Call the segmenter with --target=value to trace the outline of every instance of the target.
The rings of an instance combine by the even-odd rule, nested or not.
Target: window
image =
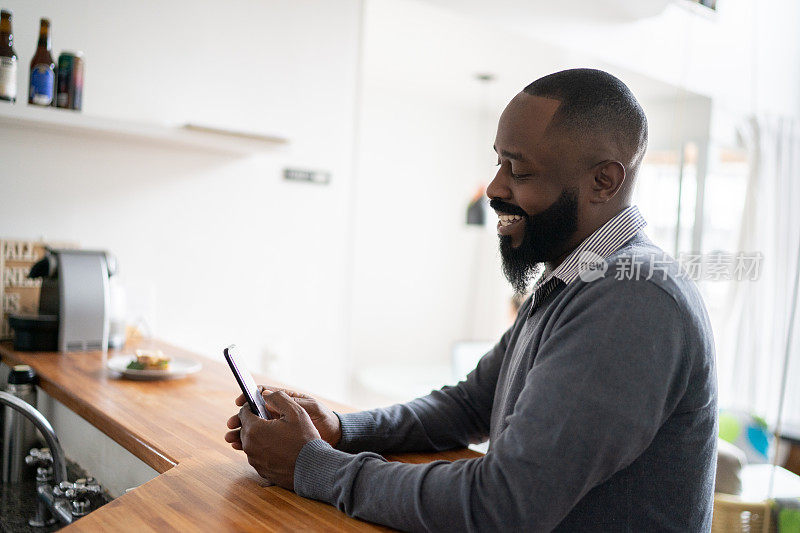
[[[635,195],[635,201],[648,223],[646,231],[651,240],[665,251],[680,259],[690,255],[699,256],[704,266],[701,276],[696,281],[706,304],[714,332],[720,331],[729,305],[728,297],[733,280],[710,275],[706,266],[709,262],[731,260],[739,250],[738,244],[740,223],[743,214],[749,170],[747,154],[745,150],[688,142],[680,148],[672,150],[655,150],[648,153],[642,165]],[[720,403],[723,407],[735,392],[726,389],[720,381]],[[718,348],[717,357],[721,370],[733,363]],[[706,185],[700,189],[700,182]]]

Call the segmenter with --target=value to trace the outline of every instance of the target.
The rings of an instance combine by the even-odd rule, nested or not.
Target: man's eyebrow
[[[518,152],[513,152],[503,149],[498,152],[496,146],[493,146],[495,152],[504,157],[508,159],[515,160],[523,162],[527,162],[527,158],[522,154]]]

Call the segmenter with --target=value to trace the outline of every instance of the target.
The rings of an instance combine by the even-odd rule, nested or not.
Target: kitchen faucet
[[[65,525],[70,524],[76,517],[83,516],[88,510],[87,495],[100,493],[101,489],[93,480],[81,483],[68,483],[66,468],[66,459],[57,437],[51,425],[39,411],[23,400],[5,391],[0,391],[0,403],[17,411],[30,420],[43,436],[49,448],[49,453],[45,450],[31,450],[31,454],[26,458],[26,463],[37,465],[37,480],[38,506],[36,516],[30,521],[31,525],[40,527],[54,523],[53,515]],[[56,486],[50,487],[51,475]]]

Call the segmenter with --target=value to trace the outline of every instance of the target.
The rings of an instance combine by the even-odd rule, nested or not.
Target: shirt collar
[[[581,259],[590,253],[605,259],[616,251],[636,234],[646,223],[636,206],[632,205],[624,209],[604,224],[578,245],[554,271],[545,270],[534,287],[534,292],[540,287],[554,278],[558,278],[567,285],[577,279],[581,272]]]

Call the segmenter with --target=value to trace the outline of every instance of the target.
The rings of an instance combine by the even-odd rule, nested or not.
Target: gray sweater
[[[711,526],[717,433],[716,380],[712,332],[699,291],[674,262],[659,265],[651,279],[643,279],[649,264],[663,254],[641,232],[608,258],[609,268],[605,278],[589,282],[580,279],[555,289],[531,312],[531,298],[521,309],[514,324],[464,381],[399,406],[341,415],[342,439],[335,449],[320,439],[306,443],[296,462],[294,489],[300,495],[326,502],[355,517],[405,530],[424,531],[709,531]],[[378,453],[444,450],[484,441],[490,437],[489,453],[479,458],[418,464],[389,463]],[[641,279],[615,279],[615,268],[635,257],[643,263]]]

